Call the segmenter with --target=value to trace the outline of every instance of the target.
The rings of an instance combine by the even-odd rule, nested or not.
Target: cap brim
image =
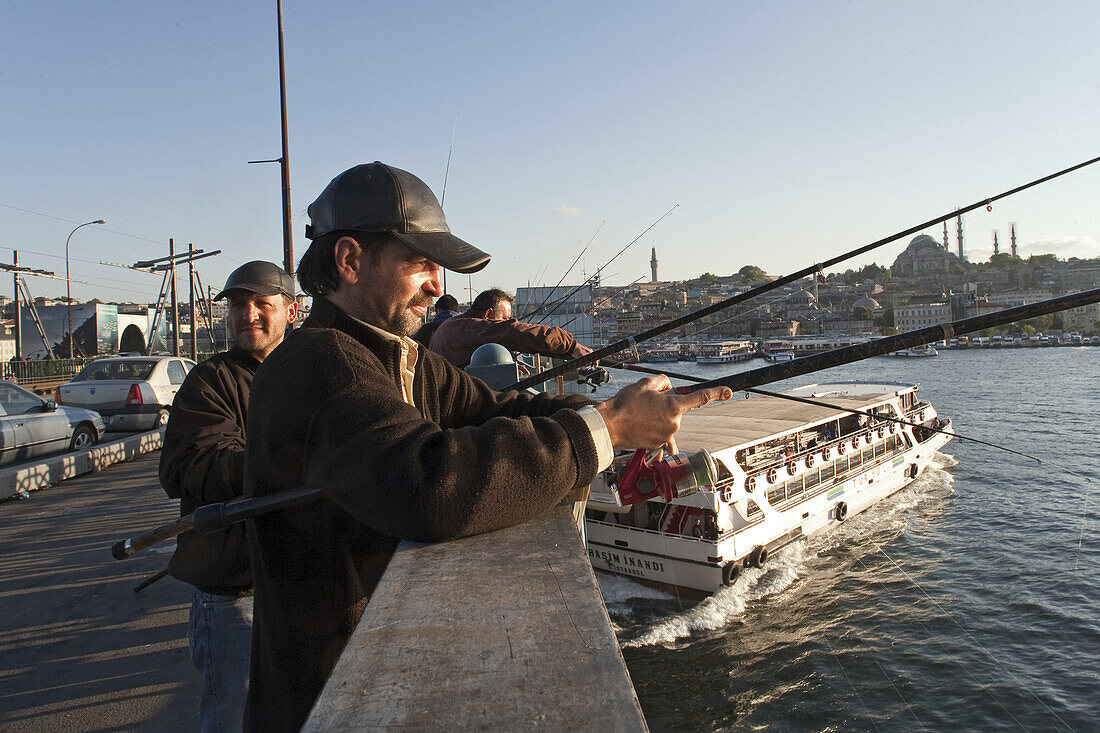
[[[387,233],[444,268],[463,274],[476,272],[484,268],[491,261],[491,256],[470,244],[447,232],[417,232],[407,233],[391,231]]]
[[[278,294],[287,295],[281,288],[275,286],[249,283],[237,284],[230,288],[224,290],[212,299],[216,301],[223,299],[231,292],[237,290],[242,290],[266,296],[274,295]],[[287,297],[294,298],[293,294]]]

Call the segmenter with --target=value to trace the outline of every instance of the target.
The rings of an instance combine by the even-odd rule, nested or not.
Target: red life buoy
[[[831,447],[825,447],[822,452],[823,460],[828,461],[831,457]]]
[[[813,467],[814,463],[814,456],[812,453],[807,455],[805,460],[807,468]]]
[[[746,480],[746,490],[751,493],[755,487],[755,477],[748,477]]]
[[[794,476],[797,470],[795,461],[790,461],[787,465],[787,471],[789,475]]]
[[[858,436],[854,436],[856,437],[853,437],[851,442],[853,450],[854,449],[858,449],[860,445],[860,437]]]
[[[767,481],[774,484],[777,480],[777,471],[774,467],[768,471],[767,476]]]
[[[847,447],[847,442],[842,442],[837,445],[838,455],[844,455],[846,451]]]

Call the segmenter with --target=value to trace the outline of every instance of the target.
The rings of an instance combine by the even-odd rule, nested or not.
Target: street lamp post
[[[74,355],[73,348],[74,335],[73,334],[71,314],[71,287],[69,265],[69,243],[74,233],[82,227],[95,224],[95,225],[106,224],[105,220],[100,219],[81,224],[74,228],[67,237],[65,249],[66,275],[67,322],[68,326],[69,358],[72,359]]]

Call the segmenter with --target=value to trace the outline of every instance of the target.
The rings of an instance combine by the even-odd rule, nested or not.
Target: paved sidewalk
[[[188,657],[186,629],[191,587],[167,577],[137,594],[132,588],[165,566],[175,543],[150,549],[129,560],[115,561],[109,551],[114,542],[176,518],[179,506],[164,495],[156,476],[159,451],[31,493],[29,499],[0,501],[0,729],[24,731],[197,731],[198,676]]]

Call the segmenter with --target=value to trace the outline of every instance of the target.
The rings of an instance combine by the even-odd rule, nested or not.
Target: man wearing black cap
[[[201,505],[238,498],[243,492],[246,413],[250,389],[257,367],[283,339],[286,328],[298,315],[292,277],[271,262],[252,261],[233,271],[216,299],[228,299],[227,326],[236,344],[229,351],[216,355],[191,370],[174,399],[160,458],[160,480],[169,496],[180,499],[181,517]],[[202,731],[239,730],[242,725],[249,673],[252,612],[252,577],[243,524],[208,536],[193,531],[180,536],[168,569],[171,575],[196,587],[188,623],[191,658],[204,679],[200,698],[200,719]]]
[[[269,495],[305,486],[322,489],[321,502],[249,520],[248,534],[255,577],[256,599],[251,678],[245,728],[260,731],[299,730],[400,539],[441,542],[522,523],[552,508],[609,464],[615,447],[654,448],[671,441],[683,411],[732,394],[725,387],[681,396],[670,393],[667,377],[646,378],[595,407],[584,397],[494,391],[411,340],[433,298],[441,296],[440,267],[464,273],[484,268],[490,256],[451,234],[437,200],[425,184],[410,173],[379,163],[355,167],[337,176],[309,208],[311,245],[298,265],[300,284],[315,299],[309,319],[263,364],[253,385],[245,496]]]

